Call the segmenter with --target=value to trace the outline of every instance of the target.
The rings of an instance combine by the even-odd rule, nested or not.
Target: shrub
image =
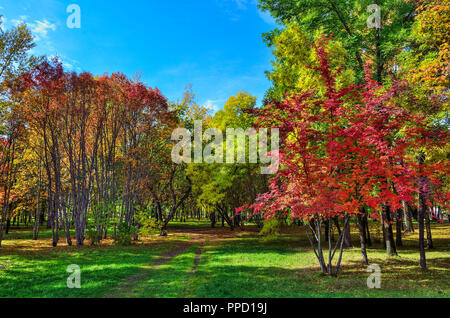
[[[146,209],[142,209],[139,207],[136,208],[136,213],[135,218],[139,226],[138,230],[138,234],[144,236],[153,234],[154,232],[159,230],[161,226],[161,223],[151,216],[151,210]]]
[[[133,226],[129,226],[126,222],[123,222],[119,224],[114,240],[115,244],[124,246],[131,245],[132,239],[137,233],[137,229]]]
[[[285,224],[285,220],[274,217],[276,218],[269,219],[264,221],[264,223],[263,227],[260,232],[260,236],[261,235],[268,238],[274,238],[280,235],[281,231],[281,230]]]

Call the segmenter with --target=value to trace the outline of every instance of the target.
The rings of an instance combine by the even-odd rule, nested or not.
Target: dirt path
[[[114,292],[105,296],[105,298],[118,298],[122,297],[131,291],[132,287],[137,283],[141,281],[147,277],[151,271],[164,264],[171,260],[173,258],[185,252],[194,243],[190,242],[176,246],[168,251],[165,252],[152,263],[150,268],[146,268],[133,275],[128,277],[125,281],[121,282],[116,288]]]
[[[189,276],[193,275],[196,271],[201,258],[202,253],[204,249],[211,245],[216,245],[224,241],[236,239],[236,235],[239,231],[232,231],[228,228],[212,228],[202,227],[198,228],[182,227],[173,227],[170,231],[171,235],[189,235],[189,242],[183,243],[174,247],[157,258],[154,262],[135,274],[127,278],[118,285],[113,292],[105,296],[107,298],[118,298],[123,297],[130,293],[135,285],[146,278],[154,270],[160,266],[168,262],[175,257],[183,253],[194,244],[198,244],[193,266],[188,272]],[[254,235],[253,231],[249,231],[246,235]]]
[[[188,272],[191,274],[193,274],[196,270],[199,263],[200,259],[203,249],[203,245],[200,245],[197,250],[196,253],[194,261],[194,265],[190,271]]]

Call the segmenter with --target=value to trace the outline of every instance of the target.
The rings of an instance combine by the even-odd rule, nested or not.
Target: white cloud
[[[268,24],[273,25],[277,25],[277,23],[275,19],[271,16],[269,12],[265,11],[264,12],[258,9],[258,13],[261,18],[262,19]]]
[[[222,9],[224,13],[228,15],[232,21],[238,21],[241,19],[243,12],[244,11],[248,10],[249,6],[256,6],[257,4],[257,0],[216,0],[217,5]]]
[[[44,21],[35,20],[36,24],[29,23],[32,29],[32,32],[38,35],[45,36],[47,36],[48,30],[56,31],[56,25],[49,22],[48,20],[44,19]]]
[[[74,70],[74,66],[72,64],[65,62],[63,62],[63,66],[66,70],[70,70],[70,71]]]
[[[205,103],[205,107],[212,111],[214,113],[218,112],[221,107],[219,104],[224,101],[222,100],[207,100]]]
[[[0,30],[4,32],[6,31],[5,25],[7,21],[7,17],[6,19],[3,15],[0,19]]]
[[[79,62],[66,56],[57,54],[50,54],[49,56],[48,54],[48,59],[51,60],[57,58],[62,64],[66,71],[76,71],[81,72],[81,68],[78,66],[76,65],[79,65]]]
[[[34,36],[35,41],[38,41],[42,39],[40,38],[47,38],[48,32],[50,30],[55,31],[56,29],[56,24],[51,23],[46,19],[42,20],[44,21],[35,20],[35,23],[30,22],[26,22],[28,18],[29,17],[25,15],[21,15],[18,19],[11,19],[10,23],[14,26],[17,27],[18,25],[25,24],[29,27],[32,32]],[[5,25],[7,21],[7,20],[4,16],[3,19],[3,25]]]
[[[232,8],[226,8],[226,6],[223,6],[227,9],[225,11],[232,16],[232,20],[235,21],[239,20],[241,18],[241,14],[235,11],[237,6],[238,11],[244,11],[251,7],[257,10],[258,14],[263,21],[270,25],[274,26],[278,25],[275,19],[271,16],[269,12],[265,11],[265,12],[261,11],[257,6],[259,1],[255,0],[229,0],[229,2],[224,2],[229,4],[231,3],[235,6]]]
[[[242,10],[246,10],[247,8],[247,0],[232,0],[238,7],[238,9]]]
[[[14,26],[17,26],[25,23],[25,21],[16,19],[12,19],[11,22],[11,24],[12,22]]]

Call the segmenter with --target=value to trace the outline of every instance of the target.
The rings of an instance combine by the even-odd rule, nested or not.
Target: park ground
[[[169,229],[169,237],[148,236],[128,247],[115,246],[111,240],[106,240],[96,246],[68,247],[64,241],[64,236],[56,248],[51,247],[50,232],[42,231],[40,240],[32,241],[30,229],[15,229],[8,234],[0,251],[0,298],[11,297],[108,297],[193,298],[216,297],[220,298],[313,297],[413,297],[448,298],[450,290],[450,224],[434,224],[432,232],[435,248],[427,251],[428,271],[422,273],[419,267],[418,233],[406,235],[396,257],[387,256],[381,245],[375,224],[372,231],[376,243],[368,250],[369,262],[381,266],[381,289],[369,289],[366,282],[370,274],[362,263],[356,228],[352,228],[353,248],[344,251],[342,270],[337,278],[322,275],[317,261],[301,227],[286,228],[279,237],[268,239],[259,235],[256,227],[250,225],[243,230],[238,229],[232,232],[227,228],[217,227],[212,229],[206,221],[191,221],[186,223],[173,223]],[[69,275],[67,268],[71,263],[81,267],[81,289],[69,289],[66,282]]]

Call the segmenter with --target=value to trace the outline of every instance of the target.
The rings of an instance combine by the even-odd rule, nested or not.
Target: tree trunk
[[[217,208],[218,213],[220,214],[222,218],[229,226],[231,231],[235,230],[234,229],[234,223],[232,219],[231,220],[228,214],[227,209],[228,208],[218,205]]]
[[[431,229],[429,213],[425,213],[425,222],[426,226],[427,240],[427,249],[432,249],[434,248],[433,243]]]
[[[344,239],[343,247],[346,248],[352,248],[351,236],[350,231],[350,224],[349,219],[345,224],[344,229],[343,227],[344,234],[344,236],[343,241]]]
[[[363,259],[363,263],[366,265],[368,265],[369,264],[367,255],[366,242],[366,234],[364,218],[365,210],[362,211],[363,214],[358,214],[357,219],[358,217],[359,233],[360,231],[361,250]]]
[[[419,241],[420,261],[420,265],[422,270],[424,271],[427,269],[426,264],[425,244],[424,239],[424,218],[426,206],[425,203],[424,194],[420,192],[419,197],[419,207],[418,212],[419,234]]]
[[[319,260],[322,270],[322,271],[325,275],[327,272],[327,266],[325,265],[325,261],[324,261],[322,244],[321,235],[321,222],[320,218],[316,215],[315,216],[314,222],[316,226],[316,239],[318,243],[318,252]]]
[[[390,206],[386,204],[383,204],[383,222],[384,236],[384,240],[386,244],[386,253],[391,256],[396,256],[397,254],[394,238],[393,234],[392,223]]]
[[[405,232],[409,233],[414,232],[414,227],[413,225],[411,212],[408,205],[405,201],[402,201],[403,209],[403,215],[405,226]]]
[[[59,235],[58,230],[59,232],[58,214],[55,208],[53,200],[52,201],[52,206],[49,216],[51,220],[52,240],[52,246],[55,247],[57,246],[59,239]]]
[[[33,238],[34,240],[38,240],[39,229],[40,221],[40,181],[39,184],[38,189],[36,197],[37,201],[36,205],[35,218],[33,230]]]
[[[402,239],[402,225],[401,216],[401,212],[399,209],[396,214],[396,247],[403,246]]]
[[[325,241],[329,241],[330,238],[331,240],[330,234],[331,228],[329,218],[327,218],[324,222],[324,229],[325,237]]]
[[[11,226],[11,218],[9,217],[7,217],[6,225],[5,234],[9,234],[9,230]]]
[[[338,217],[334,217],[333,220],[336,227],[338,231],[338,235],[340,236],[341,234],[341,230],[339,225],[339,221]]]
[[[337,278],[340,267],[341,264],[344,247],[344,241],[343,238],[341,242],[339,258],[336,265],[335,270],[334,276]],[[344,219],[344,228],[347,227],[349,228],[349,220],[350,218],[347,214]]]
[[[367,213],[366,214],[363,219],[364,221],[365,230],[366,232],[367,244],[369,247],[372,246],[372,242],[369,227],[369,221]]]
[[[215,212],[211,212],[210,216],[211,226],[213,228],[215,228],[216,221],[216,217]]]
[[[70,224],[67,215],[67,207],[66,202],[67,201],[63,200],[62,205],[62,213],[63,219],[62,217],[63,222],[63,226],[66,237],[66,241],[69,246],[72,246],[72,242],[70,234]]]
[[[333,271],[332,264],[332,260],[333,256],[332,251],[331,232],[331,222],[330,217],[328,217],[325,222],[325,232],[326,240],[328,241],[329,245],[329,251],[328,265],[327,267],[329,276],[330,275],[332,275]],[[328,232],[328,236],[327,234]]]
[[[419,241],[420,261],[420,265],[423,272],[427,269],[426,260],[425,246],[424,237],[425,231],[424,224],[424,220],[426,212],[427,207],[426,206],[426,193],[424,192],[425,186],[425,177],[420,176],[419,185],[419,203],[418,212],[419,234]],[[425,161],[425,155],[419,155],[417,159],[419,165],[423,165]]]

